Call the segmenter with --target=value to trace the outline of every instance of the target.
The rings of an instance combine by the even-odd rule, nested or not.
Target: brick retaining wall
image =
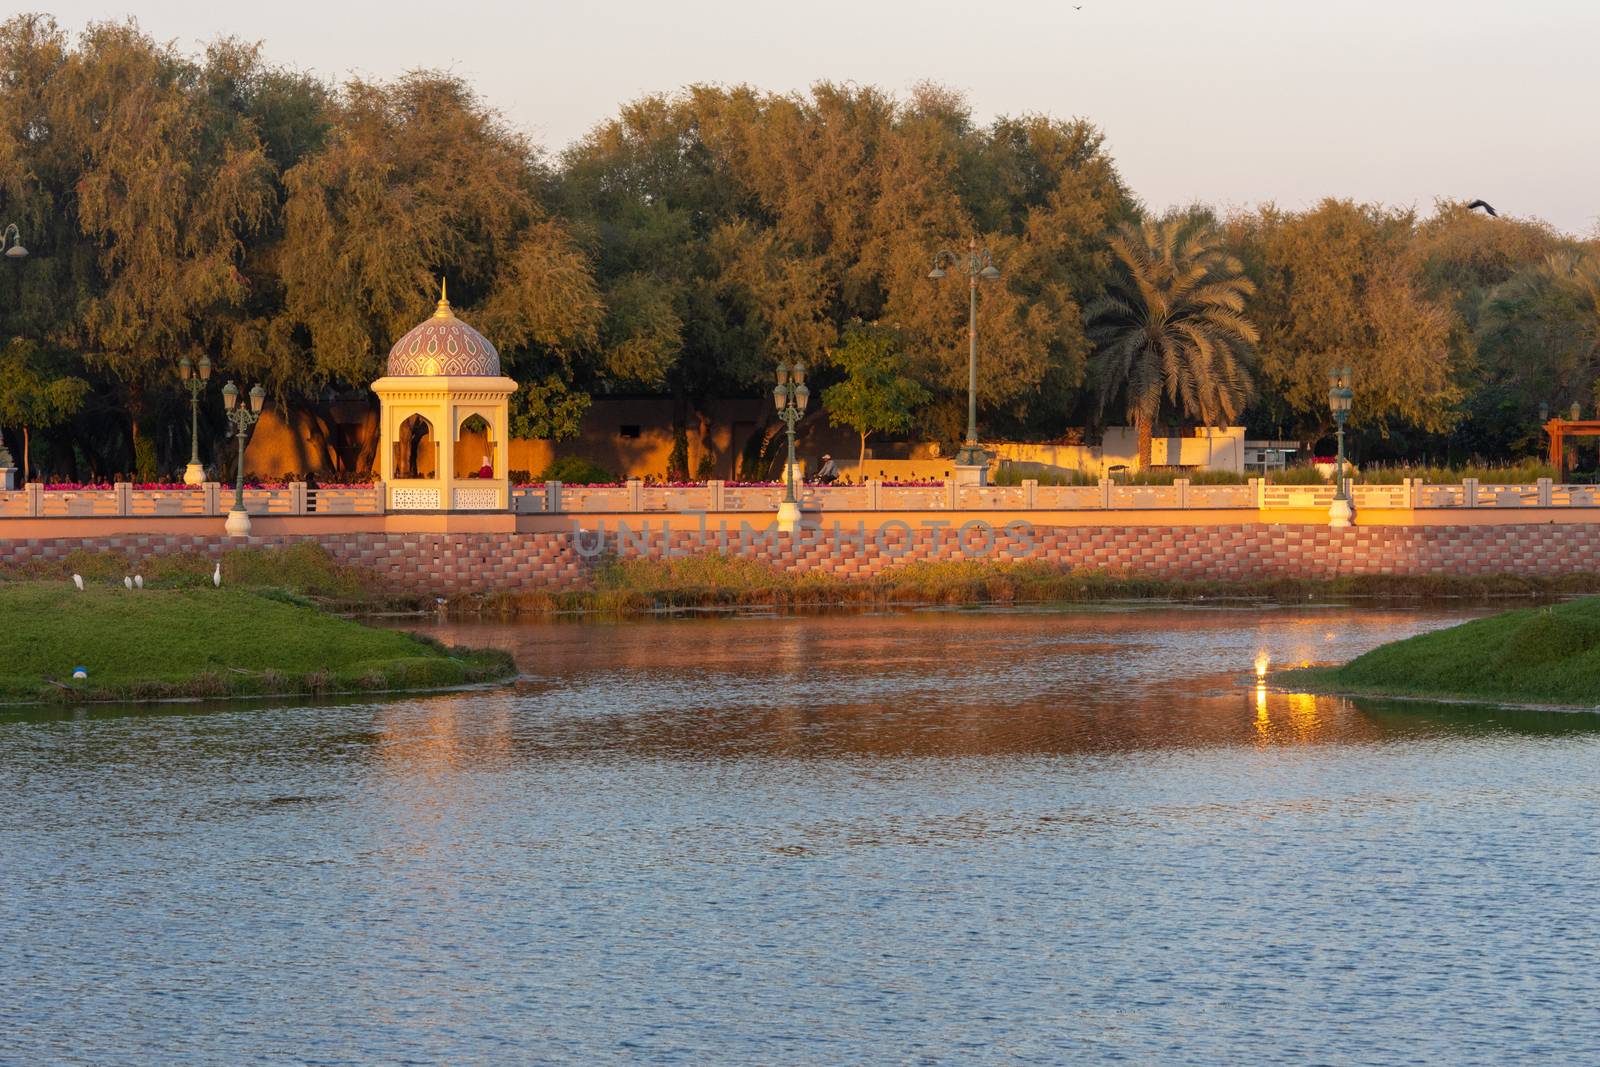
[[[844,577],[865,577],[912,560],[981,558],[1045,560],[1064,566],[1122,571],[1155,577],[1237,579],[1282,576],[1325,578],[1346,575],[1510,574],[1535,575],[1600,571],[1600,525],[1388,526],[1334,530],[1322,525],[1232,525],[1177,527],[1059,527],[991,530],[968,524],[964,549],[956,528],[913,531],[902,523],[880,533],[857,534],[809,531],[795,537],[727,534],[725,543],[715,533],[673,532],[671,550],[680,556],[719,551],[759,560],[790,571],[823,570]],[[184,552],[215,556],[244,543],[261,546],[316,540],[341,562],[367,569],[384,585],[432,594],[520,589],[564,589],[582,586],[601,554],[591,535],[580,544],[566,533],[351,533],[235,539],[216,535],[148,534],[38,540],[0,540],[0,566],[64,557],[74,551],[106,551],[126,555],[133,564],[151,556]],[[606,538],[604,550],[626,556],[663,556],[666,535],[657,527],[644,537]]]

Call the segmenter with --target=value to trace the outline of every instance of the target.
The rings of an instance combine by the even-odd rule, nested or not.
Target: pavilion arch
[[[494,412],[458,409],[456,413],[458,418],[454,443],[455,469],[454,474],[457,479],[477,479],[485,477],[483,471],[486,466],[491,478],[500,465],[499,453],[503,445],[496,432]]]
[[[392,441],[393,455],[392,460],[393,478],[402,480],[431,479],[437,476],[439,443],[434,433],[432,421],[420,412],[412,412],[400,422]]]

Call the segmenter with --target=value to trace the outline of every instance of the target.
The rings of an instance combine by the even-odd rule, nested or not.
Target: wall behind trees
[[[174,374],[179,358],[207,356],[218,366],[202,417],[203,460],[226,460],[218,388],[227,378],[266,385],[278,406],[305,408],[363,394],[393,340],[430,311],[442,275],[459,313],[495,341],[520,388],[513,401],[514,432],[557,442],[576,433],[593,397],[650,394],[668,401],[669,474],[692,474],[689,441],[713,397],[765,397],[778,360],[806,360],[817,394],[848,376],[835,353],[852,327],[889,336],[898,372],[877,377],[921,386],[911,432],[953,444],[965,428],[965,278],[927,279],[934,251],[980,240],[1003,273],[981,291],[980,421],[988,438],[1048,440],[1097,421],[1102,393],[1083,312],[1127,280],[1109,243],[1120,226],[1148,217],[1090,121],[1029,114],[978,122],[960,94],[928,84],[898,98],[870,86],[820,83],[802,94],[697,85],[632,101],[554,158],[511,127],[457,75],[420,71],[390,82],[329,83],[269,59],[258,46],[223,40],[194,55],[153,40],[132,23],[101,23],[72,38],[45,16],[21,15],[0,23],[0,225],[15,220],[32,255],[0,263],[0,348],[22,340],[34,365],[89,383],[72,410],[28,431],[36,467],[68,476],[175,471],[188,459],[187,397]],[[1491,219],[1445,202],[1431,215],[1333,199],[1301,211],[1270,206],[1220,219],[1201,206],[1177,214],[1217,234],[1254,289],[1243,311],[1261,335],[1249,354],[1245,417],[1255,431],[1314,439],[1327,431],[1326,372],[1336,365],[1356,368],[1355,432],[1368,450],[1500,455],[1537,448],[1530,426],[1540,403],[1594,405],[1600,353],[1596,247],[1529,220]],[[1180,398],[1166,400],[1155,421],[1175,426],[1189,419]],[[25,427],[0,426],[15,451]]]

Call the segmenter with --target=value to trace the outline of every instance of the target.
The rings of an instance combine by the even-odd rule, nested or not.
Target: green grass
[[[387,589],[374,582],[371,573],[337,563],[320,544],[302,542],[279,548],[229,548],[219,557],[194,553],[149,556],[136,563],[118,552],[78,550],[58,560],[36,561],[24,565],[0,568],[0,588],[9,582],[65,581],[76,572],[90,583],[120,584],[124,576],[141,572],[148,583],[165,588],[211,588],[213,568],[221,563],[225,589],[242,589],[300,597],[332,610],[357,612],[431,609],[432,598],[423,594]]]
[[[1340,667],[1287,671],[1276,677],[1285,683],[1354,694],[1428,697],[1522,703],[1600,706],[1600,596],[1558,604],[1515,610],[1381,646]]]
[[[323,612],[289,591],[274,589],[268,595],[229,587],[149,588],[133,591],[95,580],[81,593],[68,581],[0,582],[0,700],[121,700],[443,687],[509,676],[515,668],[505,653],[448,649],[414,635],[373,628]],[[87,682],[73,683],[71,671],[81,664],[88,672]]]

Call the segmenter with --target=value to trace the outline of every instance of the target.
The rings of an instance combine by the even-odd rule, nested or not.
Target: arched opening
[[[431,479],[437,477],[438,461],[438,445],[433,435],[431,423],[422,414],[412,414],[400,424],[393,446],[393,469],[395,479]]]
[[[493,478],[496,466],[496,444],[490,423],[481,414],[473,413],[463,419],[457,429],[455,454],[455,475],[456,479],[479,478]]]

